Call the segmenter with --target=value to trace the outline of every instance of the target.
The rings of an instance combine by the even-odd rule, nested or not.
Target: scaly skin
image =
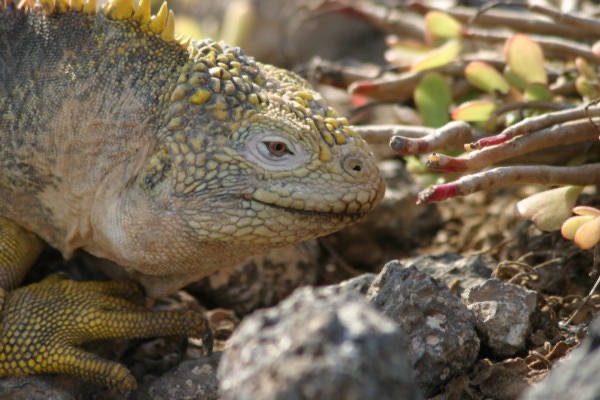
[[[302,79],[289,72],[256,62],[238,49],[210,41],[187,45],[173,38],[173,16],[165,6],[151,19],[148,1],[143,0],[136,10],[130,0],[117,0],[97,12],[93,3],[43,1],[41,6],[19,10],[12,5],[0,6],[0,251],[18,254],[10,249],[32,247],[28,257],[8,256],[0,265],[8,278],[0,283],[6,291],[16,287],[39,247],[31,232],[69,257],[79,248],[118,264],[154,298],[167,294],[218,269],[235,265],[251,254],[330,233],[358,219],[380,202],[385,188],[374,159],[363,140]],[[149,313],[126,315],[122,321],[138,318],[148,322],[144,328],[113,329],[106,321],[95,309],[88,312],[99,320],[94,337],[84,334],[72,338],[71,331],[80,332],[79,325],[61,322],[83,300],[75,294],[87,290],[112,297],[102,301],[120,311],[123,300],[99,283],[80,284],[51,281],[39,283],[42,289],[22,288],[4,295],[2,338],[22,329],[30,331],[35,346],[3,346],[0,351],[0,374],[29,374],[43,372],[70,372],[93,381],[131,390],[131,378],[124,385],[121,371],[114,376],[111,368],[94,358],[93,369],[79,351],[74,355],[64,350],[96,337],[136,337],[157,334],[203,334],[205,321],[197,316],[187,328],[159,329]],[[37,329],[40,315],[53,315],[59,327],[49,334]],[[35,341],[63,335],[70,338],[49,350]],[[52,368],[30,360],[52,356],[61,360]],[[43,314],[33,313],[29,294],[36,291]],[[1,361],[23,359],[19,366]],[[18,245],[10,231],[20,231]],[[69,296],[57,296],[68,285]],[[46,299],[62,298],[57,304]]]

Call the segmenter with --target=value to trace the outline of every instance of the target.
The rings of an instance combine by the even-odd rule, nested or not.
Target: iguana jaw
[[[290,213],[299,214],[307,216],[316,216],[349,221],[355,221],[360,219],[369,211],[380,203],[385,192],[385,186],[382,179],[377,182],[373,182],[373,187],[369,186],[365,188],[360,188],[358,184],[354,188],[349,187],[345,195],[332,202],[331,199],[322,199],[296,200],[288,198],[283,198],[278,195],[276,191],[269,191],[262,189],[258,189],[253,192],[243,196],[244,198],[266,206],[280,209]]]

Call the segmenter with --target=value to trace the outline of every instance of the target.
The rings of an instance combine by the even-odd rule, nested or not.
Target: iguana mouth
[[[276,203],[271,203],[257,199],[253,197],[247,199],[266,206],[279,209],[293,214],[297,214],[309,217],[323,218],[340,220],[347,219],[354,221],[358,220],[365,216],[368,212],[356,212],[352,213],[348,212],[340,212],[317,210],[310,210],[298,208],[287,206],[283,206]]]

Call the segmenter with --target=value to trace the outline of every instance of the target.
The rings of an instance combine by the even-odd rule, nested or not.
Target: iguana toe
[[[202,337],[210,348],[210,329],[201,314],[191,311],[149,311],[129,300],[141,296],[141,291],[135,284],[127,282],[78,282],[53,276],[43,281],[10,292],[0,291],[2,303],[0,334],[0,375],[29,375],[41,373],[64,373],[76,375],[86,380],[127,392],[136,388],[135,379],[123,365],[106,360],[76,347],[85,342],[102,339],[127,339],[160,336],[179,336]]]

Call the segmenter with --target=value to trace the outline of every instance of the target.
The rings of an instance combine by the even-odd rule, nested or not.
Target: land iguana
[[[164,296],[221,268],[231,267],[249,256],[272,248],[329,234],[361,218],[382,199],[385,184],[364,140],[304,80],[290,72],[257,62],[237,48],[209,40],[194,42],[174,38],[174,15],[165,4],[152,16],[149,1],[117,0],[98,8],[94,0],[26,0],[20,5],[0,0],[0,288],[0,374],[4,376],[62,372],[128,392],[135,387],[135,380],[126,367],[77,348],[83,342],[97,339],[181,335],[201,337],[209,332],[204,318],[196,312],[151,312],[129,301],[143,291],[128,281],[78,282],[56,276],[19,288],[23,277],[46,244],[58,249],[68,259],[78,248],[119,265],[152,297]]]

